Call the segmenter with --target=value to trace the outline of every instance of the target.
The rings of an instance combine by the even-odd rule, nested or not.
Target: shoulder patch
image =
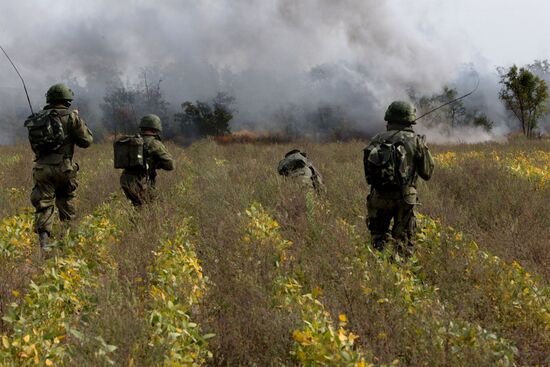
[[[154,150],[165,149],[164,146],[164,144],[160,141],[156,139],[152,139],[151,141],[147,143],[147,149],[150,150]]]

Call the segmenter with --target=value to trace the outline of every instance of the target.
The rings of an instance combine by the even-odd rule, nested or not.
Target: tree
[[[548,85],[550,82],[550,61],[545,59],[546,60],[536,60],[531,64],[527,65],[526,67],[537,76],[545,81]],[[550,131],[550,117],[548,114],[539,120],[539,126],[543,126],[543,130]],[[547,102],[547,107],[550,112],[550,98],[548,104]]]
[[[301,122],[302,120],[298,117],[301,111],[301,109],[299,105],[293,103],[289,103],[279,108],[273,113],[272,117],[274,126],[280,126],[284,134],[288,137],[294,140],[302,135],[302,126]]]
[[[535,60],[533,64],[529,64],[527,67],[528,69],[538,76],[546,80],[547,78],[550,74],[550,63],[549,61],[545,59],[546,60]]]
[[[317,133],[317,139],[344,140],[349,138],[354,132],[349,121],[349,119],[344,108],[336,104],[320,103],[316,109],[306,114],[305,118],[312,130]]]
[[[104,103],[100,105],[103,112],[103,123],[109,130],[115,133],[131,133],[135,131],[137,127],[137,120],[138,118],[135,105],[138,98],[138,92],[135,90],[121,86],[112,88],[104,97]]]
[[[116,133],[135,133],[139,120],[143,115],[152,113],[158,115],[162,120],[164,125],[168,125],[168,103],[164,98],[162,94],[160,85],[162,80],[160,79],[152,86],[147,83],[145,72],[142,76],[142,84],[135,86],[115,86],[108,90],[104,98],[104,102],[101,106],[103,113],[104,126]]]
[[[520,121],[523,133],[526,137],[530,138],[534,137],[533,131],[537,126],[539,119],[547,113],[548,109],[547,103],[548,99],[548,87],[545,81],[538,77],[532,72],[526,68],[519,68],[514,64],[507,72],[501,68],[498,69],[500,75],[502,87],[498,96],[503,102],[506,108]]]
[[[487,107],[481,104],[476,107],[470,106],[466,106],[459,100],[428,115],[426,119],[428,125],[432,126],[437,125],[442,126],[448,122],[449,132],[454,129],[462,127],[479,127],[488,132],[492,130],[494,123],[483,111]],[[451,101],[457,98],[458,93],[455,87],[444,86],[441,93],[428,96],[419,96],[414,88],[409,88],[407,92],[411,101],[417,106],[418,110],[417,115],[421,115],[443,104]]]
[[[139,90],[140,104],[139,109],[144,111],[145,114],[150,113],[158,115],[164,123],[169,121],[168,110],[169,103],[165,100],[161,90],[161,85],[162,79],[158,79],[158,81],[151,85],[148,83],[146,71],[143,71],[141,79],[142,77],[143,86]]]
[[[453,128],[460,124],[464,124],[464,118],[466,114],[466,109],[462,101],[457,101],[443,108],[450,123]],[[447,103],[457,98],[458,94],[457,89],[445,86],[444,85],[443,92],[441,95],[437,97],[438,102],[442,104]]]
[[[218,136],[230,134],[230,129],[229,122],[232,120],[234,111],[231,106],[234,102],[234,97],[220,92],[213,98],[211,102],[197,101],[194,103],[187,101],[182,104],[183,112],[174,115],[174,122],[179,125],[182,133],[187,136],[197,135],[201,137],[212,136]]]
[[[441,105],[449,102],[457,98],[458,94],[456,88],[450,87],[445,85],[441,93],[430,96],[422,96],[418,97],[414,89],[410,88],[408,92],[411,100],[419,108],[418,115],[421,115]],[[448,122],[451,128],[455,128],[461,125],[467,125],[469,120],[469,114],[462,101],[457,101],[448,105],[430,115],[431,120],[435,121]]]
[[[483,128],[485,131],[490,132],[494,126],[494,122],[487,117],[484,113],[479,113],[479,112],[475,114],[474,113],[472,120],[473,125],[476,126]]]

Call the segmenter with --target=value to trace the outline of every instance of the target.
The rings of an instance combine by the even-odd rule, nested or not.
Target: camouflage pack
[[[287,176],[296,171],[303,169],[308,165],[307,158],[307,154],[302,152],[298,149],[294,149],[286,153],[284,158],[279,162],[278,167],[278,173],[281,175]]]
[[[25,121],[24,125],[28,130],[29,141],[34,152],[40,154],[57,152],[64,143],[66,136],[61,118],[66,115],[54,109],[49,110],[44,110],[32,115]]]
[[[376,189],[383,191],[398,190],[404,187],[408,182],[411,174],[408,165],[406,157],[407,153],[403,142],[400,141],[394,142],[387,140],[380,141],[376,140],[368,145],[364,152],[364,161],[365,175],[368,183]]]
[[[141,168],[146,169],[145,148],[144,139],[139,135],[124,136],[117,139],[114,143],[114,167],[118,169],[137,169]]]

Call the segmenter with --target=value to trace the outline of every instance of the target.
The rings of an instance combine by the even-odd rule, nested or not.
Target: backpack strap
[[[62,117],[69,115],[73,112],[73,110],[67,109],[52,109],[52,111],[55,111]]]
[[[156,136],[152,136],[152,139],[145,139],[146,136],[150,136],[152,135],[145,135],[137,134],[137,135],[142,137],[143,139],[143,157],[145,165],[145,176],[147,180],[148,181],[154,185],[157,176],[156,171],[154,168],[149,166],[149,164],[148,159],[149,161],[148,153],[150,144],[157,138]]]
[[[384,137],[384,141],[388,141],[391,142],[391,141],[395,135],[396,135],[402,131],[403,130],[395,130],[397,131],[390,136],[391,137],[385,138]],[[392,143],[393,145],[393,142]]]
[[[61,124],[65,135],[65,139],[64,144],[59,148],[62,153],[64,158],[72,158],[74,154],[74,147],[72,143],[71,145],[72,140],[71,135],[71,128],[70,119],[73,111],[67,108],[68,109],[51,109],[56,112],[61,120]]]

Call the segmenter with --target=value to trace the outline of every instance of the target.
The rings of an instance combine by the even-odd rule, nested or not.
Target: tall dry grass
[[[443,259],[436,256],[422,257],[395,270],[390,263],[368,252],[369,237],[365,225],[365,200],[368,190],[362,171],[362,143],[300,144],[323,175],[327,188],[326,195],[313,199],[305,195],[301,188],[275,174],[277,162],[293,145],[218,144],[204,140],[184,149],[168,144],[177,161],[177,171],[161,173],[158,179],[159,201],[137,212],[127,203],[118,186],[118,173],[112,167],[110,145],[104,144],[76,153],[82,169],[78,200],[80,217],[107,201],[121,208],[111,218],[122,232],[119,245],[109,250],[117,266],[115,272],[104,272],[102,288],[93,290],[97,308],[82,325],[82,331],[91,335],[101,335],[107,343],[119,347],[111,354],[115,365],[156,365],[158,349],[148,346],[151,326],[147,318],[151,300],[149,290],[153,254],[162,239],[172,238],[184,219],[190,217],[194,243],[205,275],[209,278],[208,291],[198,307],[193,308],[193,318],[205,332],[216,334],[207,347],[213,354],[210,365],[294,365],[292,332],[301,324],[301,314],[296,310],[283,310],[274,302],[275,284],[282,271],[298,280],[306,293],[315,291],[335,319],[343,312],[349,319],[348,328],[359,337],[358,344],[377,363],[390,363],[396,359],[403,365],[495,365],[495,360],[487,357],[489,348],[504,348],[507,342],[520,348],[515,360],[522,365],[547,364],[544,346],[550,345],[550,332],[529,334],[516,325],[500,325],[498,320],[483,317],[479,311],[490,304],[473,296],[463,297],[473,285],[462,278],[465,263],[458,261],[443,273]],[[437,169],[431,182],[420,186],[421,212],[463,231],[466,238],[475,239],[481,247],[507,261],[516,260],[534,275],[542,288],[549,287],[549,190],[536,188],[521,177],[514,177],[488,160],[474,160],[446,169]],[[13,216],[29,205],[31,155],[26,146],[2,147],[0,155],[4,157],[21,156],[0,172],[1,217]],[[281,268],[273,267],[274,249],[246,245],[243,240],[249,219],[244,213],[253,203],[260,203],[280,225],[281,236],[293,243],[287,254],[293,259]],[[12,290],[24,291],[43,260],[35,251],[25,259],[0,259],[2,282],[1,305],[23,300],[12,295]],[[452,322],[469,330],[479,327],[506,339],[493,345],[481,335],[475,336],[481,345],[465,347],[460,358],[436,342],[440,335],[434,325],[448,325]],[[435,146],[433,152],[497,151],[502,152],[550,150],[548,141],[518,142],[506,144]],[[86,367],[107,364],[97,353],[95,344],[73,340],[67,341],[73,362]],[[395,280],[410,270],[411,294],[422,299],[417,313],[410,315],[398,300],[403,291]],[[449,328],[444,335],[447,340],[454,340]],[[549,338],[532,344],[529,338]],[[2,331],[9,332],[10,325],[2,324]]]

